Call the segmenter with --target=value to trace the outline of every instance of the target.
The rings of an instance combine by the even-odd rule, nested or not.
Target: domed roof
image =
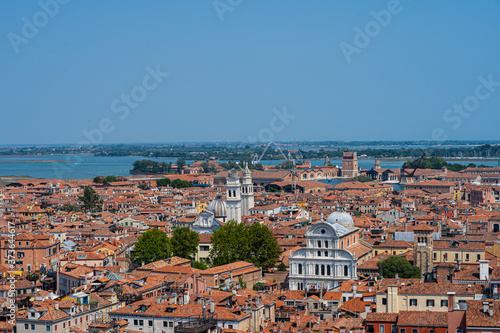
[[[226,211],[226,203],[222,198],[221,194],[217,194],[217,197],[208,205],[207,210],[213,213],[215,218],[224,218],[227,216]]]
[[[352,218],[350,214],[346,213],[347,212],[336,211],[329,215],[326,221],[327,222],[331,224],[339,224],[349,229],[354,229],[354,223]]]

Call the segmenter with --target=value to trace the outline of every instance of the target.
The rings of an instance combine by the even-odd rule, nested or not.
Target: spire
[[[244,164],[243,174],[243,178],[250,178],[251,176],[251,172],[248,167],[248,162],[245,161]]]

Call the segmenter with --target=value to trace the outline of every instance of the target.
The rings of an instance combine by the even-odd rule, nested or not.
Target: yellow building
[[[443,312],[448,310],[448,303],[451,294],[454,302],[462,302],[475,299],[475,295],[482,293],[482,285],[473,285],[449,283],[423,283],[418,281],[418,279],[400,279],[399,282],[395,279],[387,279],[391,281],[386,290],[382,290],[376,293],[376,308],[378,313],[397,313],[400,311],[428,311]]]
[[[38,220],[42,218],[47,216],[47,212],[34,204],[30,205],[28,205],[24,208],[19,209],[18,212],[21,216],[32,218]]]
[[[382,242],[376,242],[373,246],[372,252],[374,257],[383,253],[387,253],[391,255],[399,255],[405,253],[410,250],[413,250],[413,244],[409,242],[402,240],[397,240],[389,239]]]
[[[448,240],[435,240],[433,246],[433,262],[457,262],[458,259],[463,263],[477,263],[481,260],[485,260],[485,243],[481,242]]]
[[[198,214],[206,210],[208,205],[208,201],[196,201],[196,208],[197,214]]]

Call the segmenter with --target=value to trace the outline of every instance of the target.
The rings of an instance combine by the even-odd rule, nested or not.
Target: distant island
[[[267,148],[265,143],[230,143],[140,144],[115,144],[92,146],[22,146],[4,147],[0,152],[0,156],[53,155],[64,155],[87,154],[98,156],[133,156],[149,158],[181,158],[185,160],[205,161],[211,159],[217,160],[234,161],[248,160],[255,156],[263,155],[263,160],[280,160],[284,154],[300,155],[302,159],[310,160],[328,158],[341,158],[344,150],[356,150],[360,158],[410,159],[419,157],[424,154],[428,157],[437,156],[446,159],[498,159],[500,154],[500,142],[451,141],[442,143],[425,141],[395,141],[351,142],[323,141],[321,142],[285,142],[272,145]]]

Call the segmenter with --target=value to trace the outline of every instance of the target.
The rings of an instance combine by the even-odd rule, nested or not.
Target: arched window
[[[344,267],[344,276],[348,276],[348,267],[346,264]]]
[[[349,246],[349,237],[347,240],[347,246]]]
[[[319,275],[319,265],[315,265],[315,274],[318,275]]]
[[[321,248],[321,240],[318,240],[318,248]]]
[[[317,251],[318,258],[319,257],[321,257],[321,251]]]
[[[298,264],[298,274],[302,274],[302,264]]]
[[[327,275],[331,275],[331,267],[329,264],[327,267]]]
[[[324,253],[325,257],[328,257],[328,251],[325,251]]]
[[[344,248],[343,241],[341,241],[341,248]]]
[[[325,266],[323,265],[321,265],[321,275],[325,275]]]
[[[325,248],[328,248],[328,242],[329,241],[325,240]]]

